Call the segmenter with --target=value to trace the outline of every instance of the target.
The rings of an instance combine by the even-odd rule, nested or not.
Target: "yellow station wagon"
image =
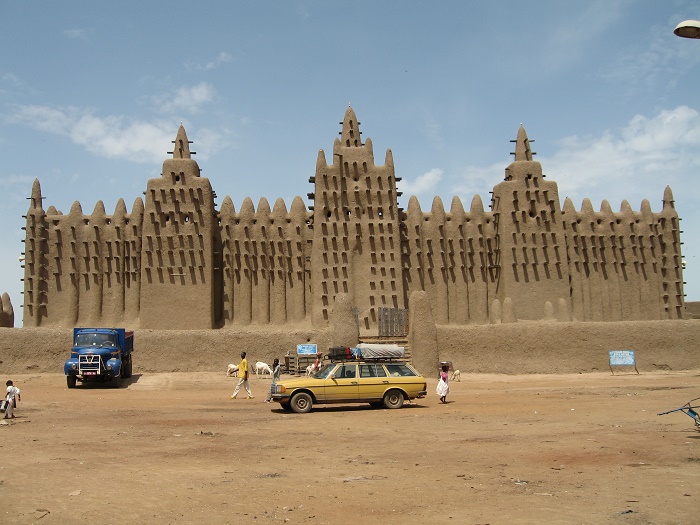
[[[309,412],[314,404],[345,403],[362,403],[367,402],[376,407],[401,408],[405,400],[425,397],[427,390],[426,380],[409,364],[401,361],[374,360],[370,361],[352,361],[332,362],[324,365],[314,376],[284,380],[273,385],[272,400],[279,402],[284,409],[300,413]]]

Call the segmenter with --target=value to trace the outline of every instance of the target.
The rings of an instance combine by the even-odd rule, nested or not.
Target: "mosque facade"
[[[45,210],[39,180],[34,181],[26,221],[23,315],[24,327],[121,326],[152,329],[234,329],[247,326],[328,325],[337,294],[347,294],[353,304],[360,334],[375,335],[382,310],[407,310],[412,292],[425,291],[436,325],[463,325],[525,321],[609,321],[683,319],[685,310],[679,221],[670,187],[665,188],[661,212],[655,213],[646,199],[637,212],[624,200],[618,213],[604,200],[598,212],[586,198],[578,211],[569,198],[561,205],[556,182],[545,178],[522,125],[518,131],[513,162],[506,168],[504,179],[494,186],[488,210],[477,194],[467,211],[458,197],[453,198],[448,211],[438,196],[426,212],[412,196],[405,210],[399,207],[393,156],[387,149],[383,165],[376,165],[371,138],[361,141],[359,123],[352,108],[347,108],[329,165],[324,150],[319,151],[308,206],[296,196],[288,209],[285,201],[261,199],[257,207],[246,197],[237,211],[228,195],[217,208],[215,192],[193,157],[184,127],[178,129],[172,156],[164,161],[161,176],[148,181],[144,199],[137,198],[129,213],[122,199],[109,216],[100,200],[88,216],[77,201],[66,215],[50,206]]]

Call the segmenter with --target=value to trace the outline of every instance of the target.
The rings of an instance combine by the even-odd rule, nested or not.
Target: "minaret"
[[[399,213],[392,153],[387,150],[384,166],[375,166],[371,138],[362,143],[359,123],[352,108],[348,107],[345,113],[339,138],[334,141],[332,164],[328,165],[323,150],[319,152],[315,176],[310,180],[315,184],[314,193],[310,196],[314,198],[313,243],[311,266],[313,287],[312,294],[312,318],[315,325],[322,326],[328,322],[337,293],[348,293],[357,309],[361,334],[378,334],[378,311],[380,307],[405,308],[401,268],[399,228]]]
[[[161,177],[148,180],[144,212],[141,262],[140,327],[158,329],[208,329],[214,327],[214,239],[218,225],[215,220],[214,194],[208,179],[201,177],[198,163],[191,158],[190,142],[181,124],[174,142],[173,157],[164,162]]]
[[[543,318],[547,301],[555,309],[570,304],[569,278],[566,254],[566,245],[557,185],[544,180],[541,164],[533,160],[532,144],[521,124],[515,142],[515,160],[505,169],[505,180],[494,187],[493,198],[493,207],[495,234],[496,239],[492,261],[498,274],[496,296],[503,305],[507,297],[512,301],[515,317],[522,319],[537,320]]]
[[[29,207],[26,217],[26,232],[24,252],[24,274],[23,327],[36,327],[41,325],[42,321],[47,315],[47,288],[48,270],[47,266],[48,238],[46,215],[43,207],[41,189],[39,180],[35,179],[32,188]]]
[[[662,275],[661,290],[662,301],[661,310],[661,319],[682,319],[685,315],[685,298],[683,284],[681,243],[680,236],[681,232],[679,218],[675,206],[675,201],[670,186],[666,186],[663,196],[663,205],[662,210],[658,215],[659,247],[661,252],[660,265]]]

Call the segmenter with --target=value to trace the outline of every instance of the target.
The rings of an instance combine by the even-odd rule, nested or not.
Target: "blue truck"
[[[68,388],[74,388],[77,381],[86,382],[109,382],[115,388],[120,388],[122,378],[129,378],[132,374],[132,358],[134,342],[134,331],[128,331],[123,328],[74,328],[71,355],[64,365],[64,372],[66,376]]]

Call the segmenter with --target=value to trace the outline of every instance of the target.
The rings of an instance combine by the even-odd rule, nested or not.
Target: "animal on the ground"
[[[233,364],[229,364],[226,373],[227,377],[237,377],[238,375],[238,371],[239,367],[237,365]]]
[[[461,375],[460,370],[456,369],[458,370],[454,370],[452,375],[451,380],[455,380],[456,381],[461,382]]]
[[[261,375],[265,375],[266,373],[272,376],[272,371],[271,367],[267,364],[263,362],[256,362],[255,364],[255,368],[256,376]]]

